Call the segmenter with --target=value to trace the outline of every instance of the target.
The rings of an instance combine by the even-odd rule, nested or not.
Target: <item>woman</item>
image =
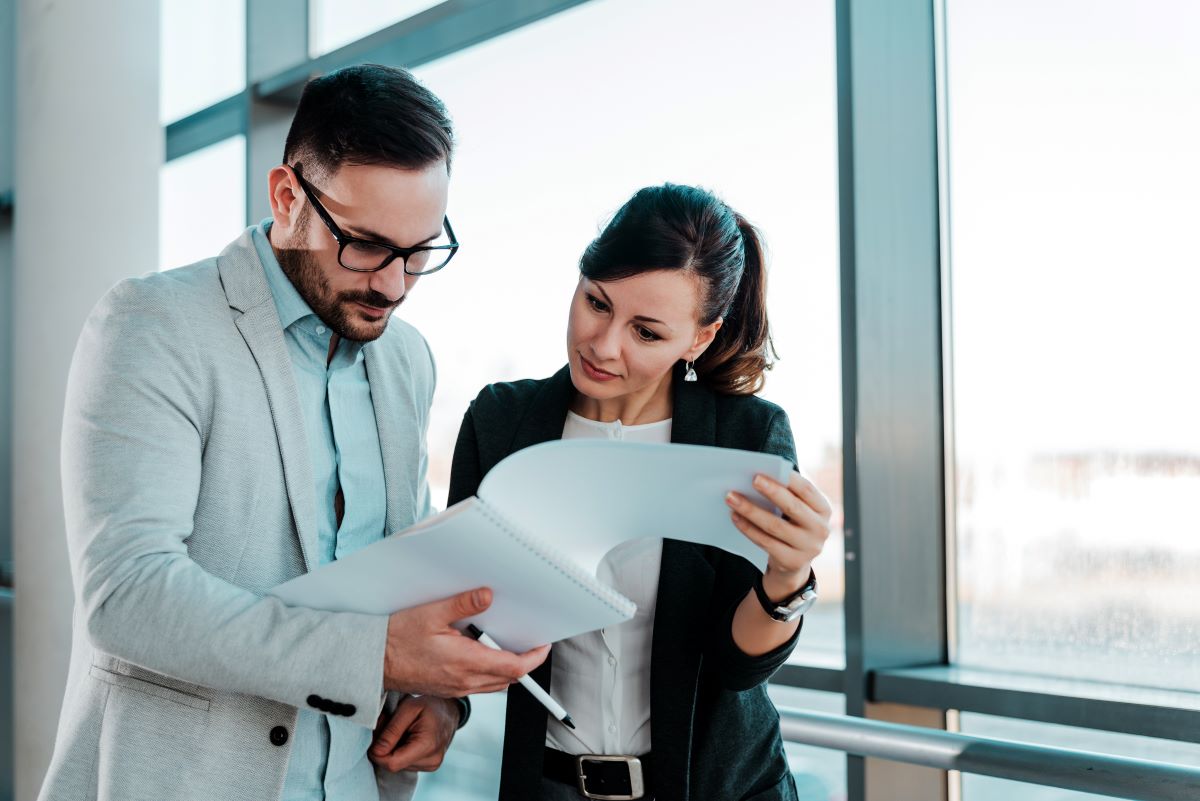
[[[783,519],[766,513],[733,493],[726,497],[735,526],[770,555],[765,576],[744,559],[714,548],[671,540],[635,540],[608,554],[599,572],[639,606],[636,617],[622,624],[559,642],[534,676],[573,715],[577,730],[566,729],[518,685],[509,691],[500,797],[506,801],[581,798],[580,771],[591,794],[629,797],[639,769],[627,760],[576,760],[578,754],[639,757],[648,799],[795,799],[796,791],[784,755],[776,710],[767,696],[765,683],[793,649],[802,622],[795,616],[815,587],[810,567],[828,535],[829,503],[813,485],[794,471],[787,486],[759,476],[759,489],[786,513]],[[490,468],[515,450],[558,438],[588,437],[722,446],[776,453],[796,463],[790,426],[784,410],[753,395],[762,385],[770,348],[761,242],[755,229],[720,200],[700,189],[669,184],[641,190],[623,206],[583,255],[567,331],[568,365],[548,379],[490,385],[482,391],[466,413],[454,455],[449,504],[473,495]]]

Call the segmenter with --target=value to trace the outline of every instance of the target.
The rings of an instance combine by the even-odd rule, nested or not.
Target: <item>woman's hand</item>
[[[782,599],[797,592],[807,581],[813,560],[820,554],[829,535],[832,510],[830,503],[815,485],[794,470],[786,486],[764,475],[755,476],[754,487],[783,512],[782,518],[759,507],[738,493],[729,492],[725,501],[732,511],[732,521],[745,536],[768,553],[768,563],[762,586],[771,599]]]

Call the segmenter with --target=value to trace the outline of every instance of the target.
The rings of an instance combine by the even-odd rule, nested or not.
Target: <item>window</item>
[[[310,37],[309,46],[311,55],[315,57],[336,49],[437,5],[442,0],[327,0],[309,0]]]
[[[245,0],[213,0],[203,3],[194,3],[183,0],[163,0],[161,7],[161,52],[160,119],[165,124],[181,119],[224,98],[242,91],[246,81]]]
[[[1200,109],[1183,99],[1200,94],[1200,6],[1166,0],[1137,3],[1071,1],[1048,4],[1001,4],[954,0],[947,4],[952,261],[959,662],[969,665],[1200,691],[1200,521],[1194,510],[1200,491],[1200,375],[1192,366],[1200,324],[1194,308],[1200,289],[1195,231],[1200,202],[1193,188],[1200,182]]]
[[[580,254],[612,213],[640,187],[663,182],[697,183],[715,191],[763,229],[769,250],[771,314],[781,361],[769,376],[765,396],[790,411],[801,465],[835,502],[840,499],[841,427],[834,77],[832,4],[759,3],[731,14],[726,2],[596,0],[416,70],[419,77],[445,101],[455,120],[459,138],[449,212],[463,247],[447,270],[421,282],[402,314],[425,334],[442,366],[430,433],[434,498],[444,498],[455,437],[467,404],[487,382],[549,376],[565,363],[563,336]],[[818,565],[823,598],[807,622],[802,648],[822,648],[842,660],[841,548],[836,536]]]
[[[246,225],[245,168],[245,136],[235,136],[171,162],[163,167],[160,174],[160,269],[170,269],[218,254]]]

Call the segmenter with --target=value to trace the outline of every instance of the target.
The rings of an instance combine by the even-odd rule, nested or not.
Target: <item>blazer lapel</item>
[[[260,370],[278,441],[288,497],[306,568],[311,571],[316,565],[317,542],[315,497],[310,458],[298,393],[278,314],[249,230],[218,256],[218,268],[231,308],[238,312],[235,322]]]
[[[515,685],[509,689],[503,752],[504,767],[500,797],[504,801],[527,798],[540,786],[542,779],[542,749],[546,738],[547,715],[545,710],[524,688]],[[561,438],[573,391],[569,369],[567,365],[541,384],[521,420],[517,424],[508,454],[528,447]],[[551,689],[553,649],[545,661],[529,675],[546,690]]]
[[[692,712],[695,708],[699,674],[707,626],[706,609],[695,609],[695,599],[709,597],[715,577],[714,571],[699,545],[666,538],[664,542],[652,639],[651,682],[651,733],[656,775],[661,777],[659,797],[667,801],[689,798]],[[700,386],[682,381],[682,371],[673,378],[674,402],[671,442],[682,444],[711,445],[716,444],[716,404],[711,392]]]
[[[421,453],[421,441],[409,441],[401,434],[399,422],[417,420],[426,414],[416,407],[413,392],[401,392],[388,377],[410,375],[411,366],[402,348],[391,348],[386,352],[375,348],[368,344],[364,353],[384,469],[386,504],[385,535],[389,535],[409,526],[415,521],[421,503],[418,494],[429,489],[417,486]],[[396,363],[385,366],[384,359],[390,359]]]
[[[525,415],[516,428],[510,453],[541,443],[561,439],[574,388],[570,376],[569,366],[565,366],[543,383],[532,400]]]

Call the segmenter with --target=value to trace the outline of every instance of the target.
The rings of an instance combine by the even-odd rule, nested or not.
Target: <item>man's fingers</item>
[[[372,760],[393,772],[409,769],[418,761],[428,756],[434,748],[432,737],[425,733],[418,732],[402,745],[389,753],[382,754]]]
[[[421,708],[414,704],[409,704],[402,701],[391,718],[377,735],[371,749],[373,753],[379,756],[387,755],[394,749],[408,729],[421,713]]]
[[[490,588],[483,587],[463,592],[439,602],[442,607],[439,611],[447,624],[482,613],[488,609],[492,602],[492,593]]]
[[[526,675],[542,664],[545,660],[550,650],[550,645],[543,645],[519,655],[521,662],[521,672],[516,678]]]
[[[493,649],[471,640],[470,645],[474,646],[470,663],[472,671],[483,677],[500,678],[512,682],[529,673],[544,661],[549,651],[549,645],[540,646],[522,654]]]

